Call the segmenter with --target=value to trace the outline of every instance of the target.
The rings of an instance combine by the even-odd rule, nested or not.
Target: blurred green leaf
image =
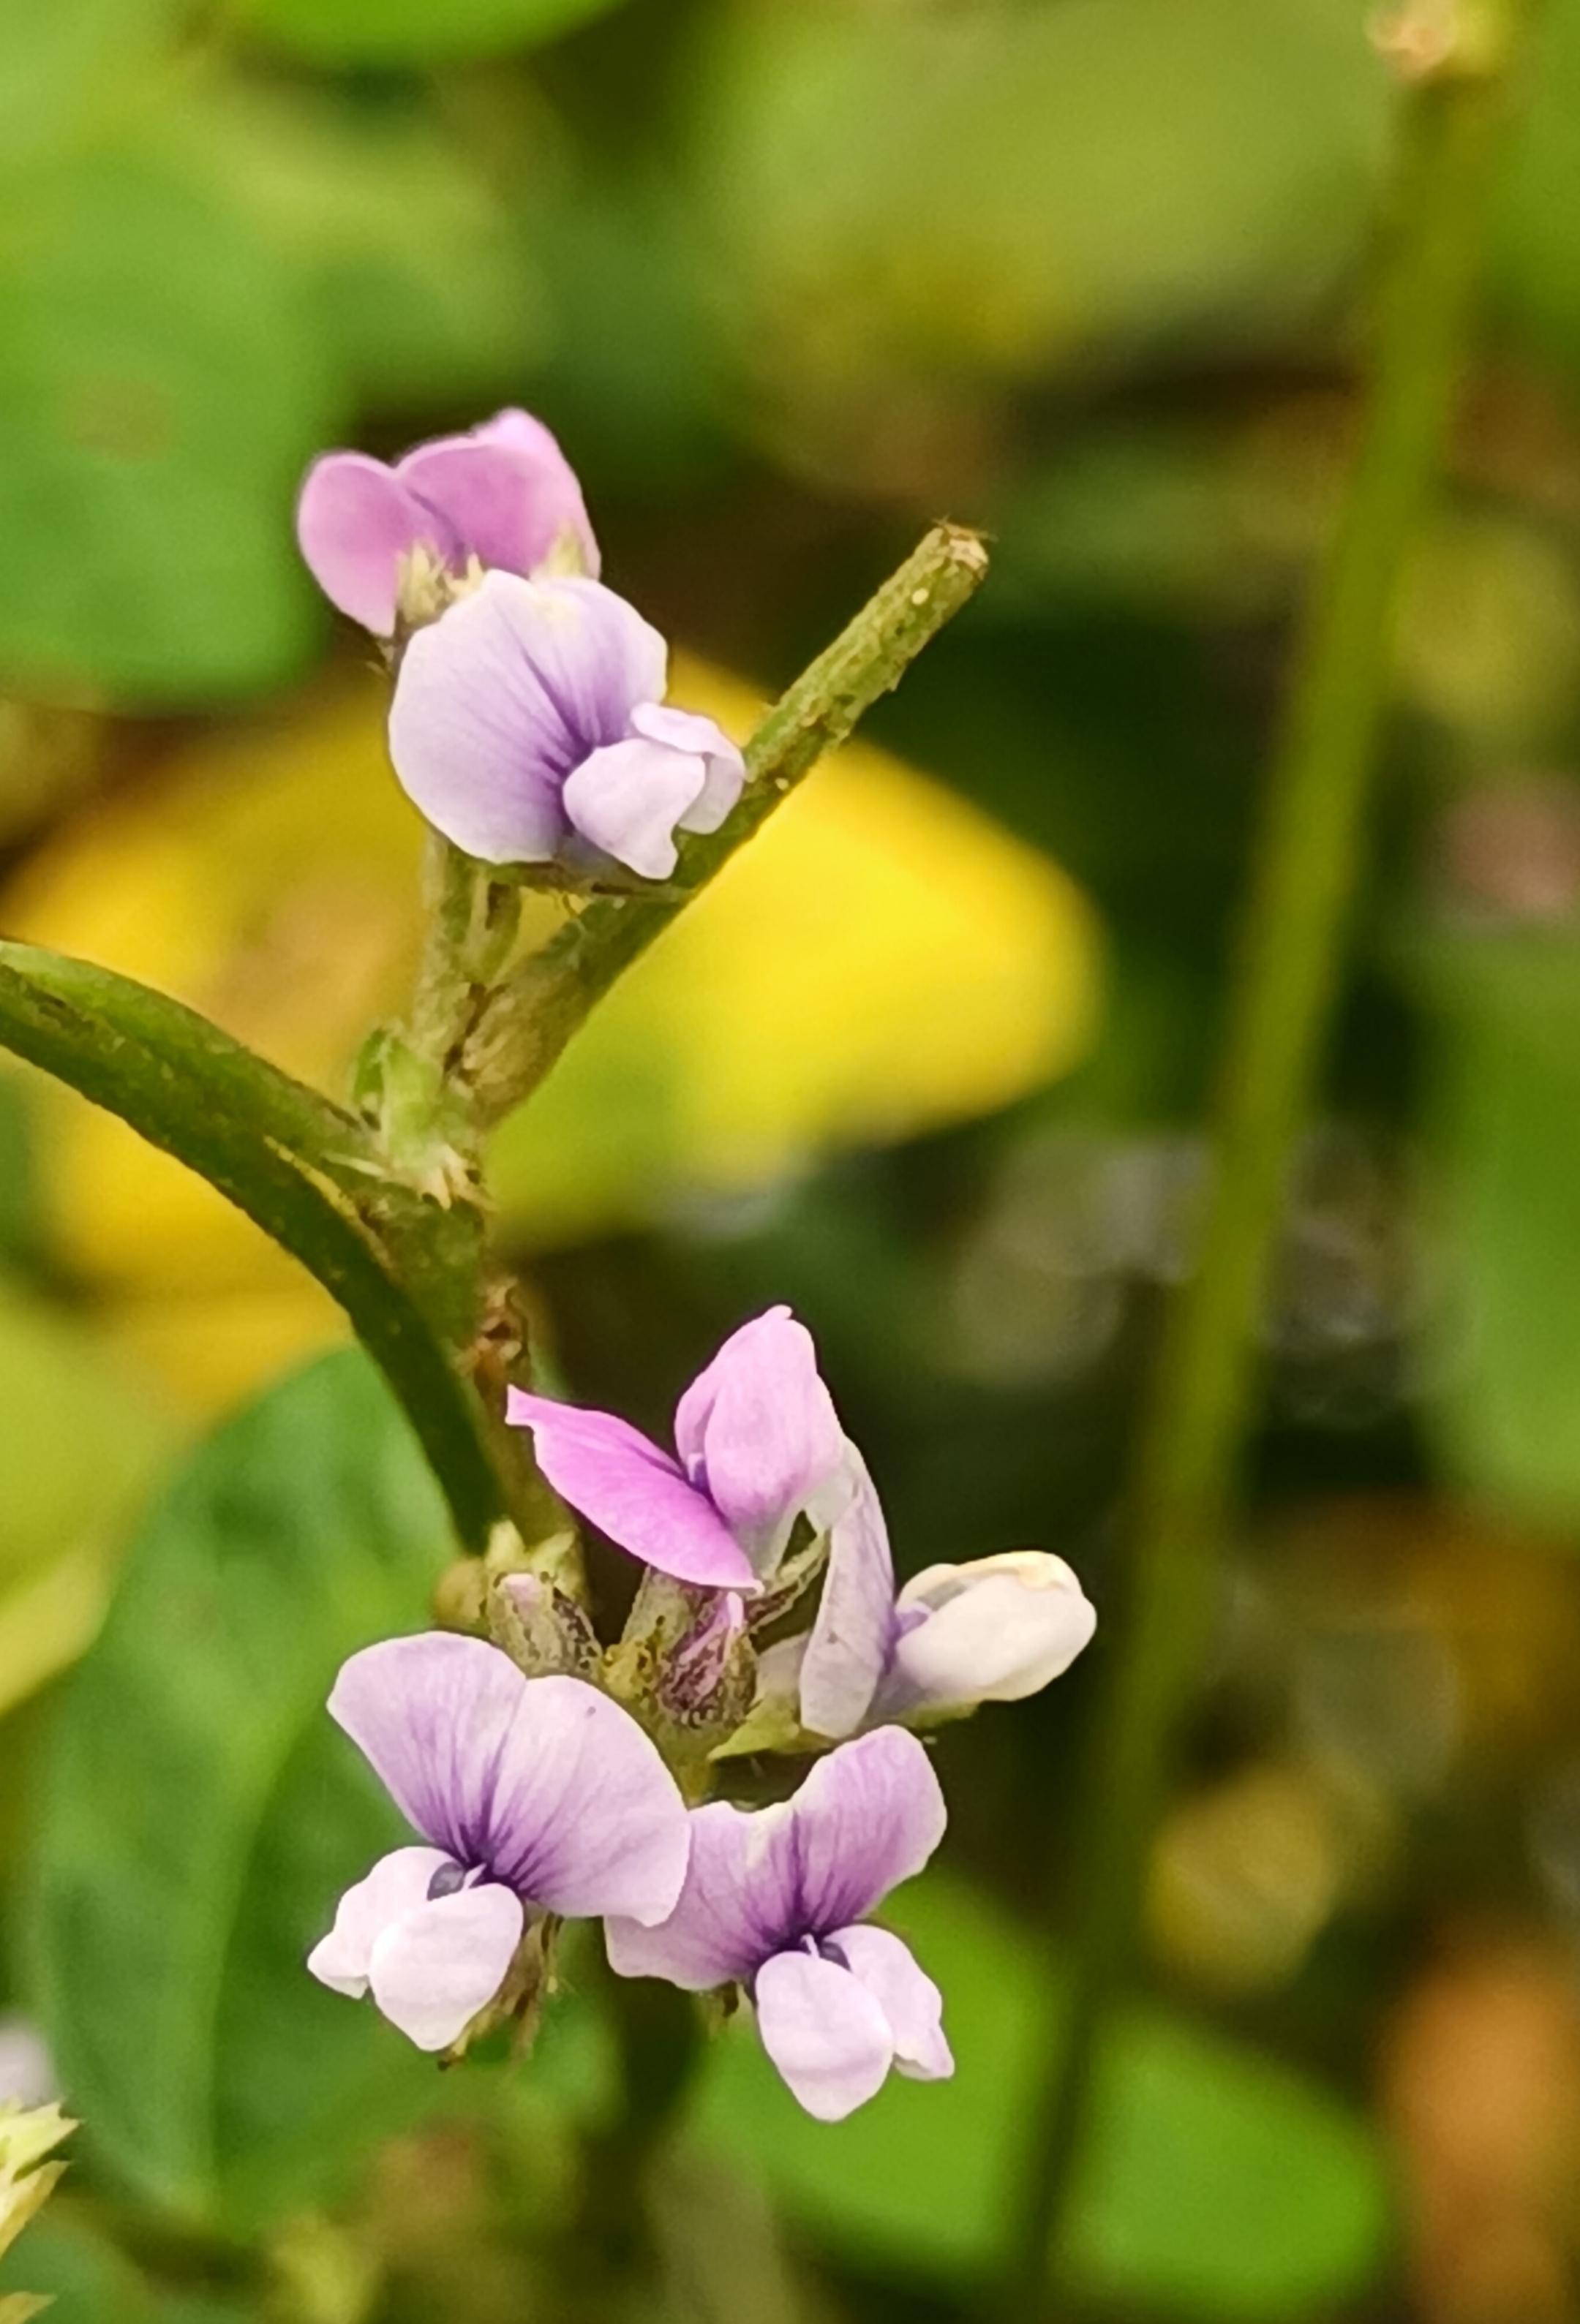
[[[119,116],[129,98],[139,104],[155,72],[166,67],[177,26],[180,0],[51,0],[47,7],[10,6],[0,12],[0,171],[27,164],[41,149],[95,133]]]
[[[30,2230],[22,2250],[0,2262],[0,2296],[23,2282],[48,2298],[52,2324],[237,2324],[247,2310],[215,2295],[157,2287],[96,2226],[88,2213],[68,2201],[53,2203],[46,2219]]]
[[[51,1559],[105,1536],[125,1513],[175,1441],[174,1421],[142,1385],[106,1354],[89,1324],[0,1275],[0,1472],[5,1479],[5,1526],[0,1537],[0,1609],[6,1591]],[[93,1459],[82,1459],[84,1413],[92,1413]],[[5,1700],[5,1673],[0,1669],[0,1701]]]
[[[1540,12],[1523,81],[1521,107],[1503,191],[1500,233],[1494,251],[1495,272],[1507,301],[1549,352],[1573,366],[1580,363],[1580,146],[1574,126],[1580,104],[1580,0],[1552,0]]]
[[[301,2201],[334,2172],[354,2167],[363,2142],[420,2110],[438,2086],[431,2068],[375,2018],[314,1984],[301,1964],[344,1888],[402,1833],[399,1817],[324,1714],[325,1695],[343,1656],[379,1635],[420,1627],[447,1541],[444,1516],[412,1437],[365,1357],[330,1356],[269,1393],[214,1436],[184,1469],[135,1543],[104,1629],[67,1693],[48,1767],[31,1928],[35,2006],[95,2154],[160,2206],[201,2219],[245,2220]]]
[[[547,42],[610,10],[618,0],[255,0],[247,20],[258,32],[315,60],[329,63],[422,63],[489,55]]]
[[[1354,2295],[1376,2270],[1385,2242],[1388,2209],[1380,2157],[1357,2116],[1286,2068],[1156,2011],[1135,2010],[1121,2022],[1101,2070],[1097,2135],[1067,2258],[1080,2285],[1103,2298],[1267,2323]],[[1002,2250],[1012,2189],[1052,1997],[1034,1948],[977,1895],[937,1876],[903,1895],[894,1921],[943,1989],[957,2074],[945,2084],[892,2080],[876,2100],[838,2126],[813,2123],[790,2098],[748,2028],[735,2027],[714,2053],[701,2101],[700,2130],[762,2175],[792,2209],[836,2244],[909,2274],[981,2275]]]
[[[431,397],[442,405],[518,394],[522,371],[540,361],[549,332],[546,302],[529,235],[519,226],[467,142],[446,134],[437,111],[420,90],[363,104],[335,89],[230,79],[211,81],[170,121],[171,147],[198,188],[237,207],[293,269],[310,327],[343,372],[346,398],[387,412]]]
[[[57,2203],[47,2218],[30,2230],[24,2244],[0,2262],[0,2296],[23,2290],[48,2297],[57,2324],[152,2324],[153,2304],[147,2287],[133,2264],[80,2219]]]
[[[1484,932],[1471,937],[1437,939],[1416,949],[1411,963],[1433,1020],[1426,1122],[1448,1241],[1449,1276],[1442,1358],[1431,1372],[1437,1438],[1450,1473],[1527,1517],[1566,1528],[1580,1519],[1580,943],[1571,931]]]
[[[23,687],[57,694],[101,693],[131,703],[192,702],[257,688],[287,676],[305,660],[316,632],[311,597],[295,561],[289,512],[302,464],[328,432],[334,388],[289,269],[224,201],[200,198],[152,160],[96,152],[32,172],[0,248],[0,533],[13,546],[0,575],[0,666]]]
[[[824,454],[864,455],[864,483],[914,452],[929,431],[917,403],[973,373],[1015,379],[1072,362],[1126,360],[1139,346],[1278,340],[1318,310],[1358,252],[1381,148],[1384,79],[1364,48],[1360,12],[1303,0],[1069,0],[1053,8],[867,10],[805,0],[794,8],[725,10],[696,127],[699,186],[718,259],[716,285],[721,321],[769,393],[796,399]]]

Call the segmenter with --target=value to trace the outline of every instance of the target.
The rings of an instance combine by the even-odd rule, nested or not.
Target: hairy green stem
[[[1289,1155],[1308,1102],[1339,969],[1361,853],[1365,798],[1389,687],[1394,615],[1406,564],[1431,487],[1467,340],[1479,246],[1507,99],[1520,0],[1474,19],[1425,0],[1384,36],[1413,84],[1403,100],[1397,196],[1358,451],[1347,497],[1308,615],[1252,868],[1212,1130],[1215,1168],[1198,1265],[1169,1317],[1140,1449],[1114,1660],[1097,1727],[1068,1996],[1029,2139],[1009,2257],[1007,2310],[1028,2318],[1041,2314],[1077,2174],[1100,2043],[1132,1955],[1150,1841],[1181,1729],[1199,1677],[1254,1386],[1254,1323],[1279,1226]]]
[[[437,833],[430,833],[425,870],[428,911],[426,945],[411,1013],[410,1038],[411,1048],[446,1075],[453,1072],[484,999],[506,965],[519,929],[522,908],[521,885],[464,853]]]
[[[735,809],[716,835],[688,840],[675,879],[654,894],[605,899],[590,906],[543,950],[524,961],[484,1006],[463,1049],[457,1073],[479,1121],[490,1124],[513,1109],[539,1084],[597,1001],[754,833],[824,753],[846,738],[871,704],[895,687],[919,652],[974,593],[987,571],[987,550],[978,535],[955,526],[938,526],[770,712],[745,749],[748,783]]]

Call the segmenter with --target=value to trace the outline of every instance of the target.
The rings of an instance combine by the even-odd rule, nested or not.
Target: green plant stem
[[[494,1524],[513,1508],[510,1476],[488,1416],[461,1369],[449,1321],[457,1277],[469,1262],[469,1245],[457,1216],[387,1177],[365,1125],[319,1094],[283,1074],[193,1011],[130,980],[31,945],[0,942],[0,1046],[42,1067],[198,1172],[308,1268],[342,1305],[407,1412],[448,1499],[460,1539],[481,1547]]]
[[[826,752],[845,739],[873,701],[895,687],[919,652],[974,593],[987,571],[987,549],[979,536],[956,526],[938,526],[770,712],[745,749],[748,783],[738,805],[717,834],[688,840],[675,879],[652,895],[610,898],[593,904],[543,949],[522,963],[484,1006],[464,1047],[457,1072],[478,1121],[486,1126],[513,1110],[540,1084],[596,1003],[753,834]]]
[[[1402,576],[1432,484],[1466,343],[1478,253],[1506,101],[1517,8],[1511,0],[1496,20],[1478,20],[1474,59],[1467,41],[1414,84],[1402,102],[1400,170],[1359,447],[1348,493],[1308,616],[1253,863],[1212,1130],[1214,1174],[1197,1269],[1169,1316],[1140,1451],[1115,1656],[1097,1726],[1068,1998],[1029,2144],[1011,2252],[1006,2313],[1039,2315],[1075,2187],[1104,2030],[1132,1953],[1150,1841],[1183,1720],[1196,1690],[1213,1613],[1220,1557],[1252,1401],[1254,1324],[1280,1219],[1289,1157],[1307,1105],[1339,968],[1361,852],[1364,802],[1388,691],[1395,612]]]
[[[426,864],[427,938],[411,1014],[410,1039],[412,1049],[445,1076],[453,1072],[479,1009],[507,963],[518,932],[522,909],[521,885],[463,853],[437,833],[430,833]]]

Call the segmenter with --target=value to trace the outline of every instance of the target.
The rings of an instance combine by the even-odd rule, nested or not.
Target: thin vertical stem
[[[1391,246],[1384,269],[1357,456],[1338,526],[1311,604],[1252,866],[1212,1126],[1214,1174],[1198,1265],[1166,1323],[1126,1529],[1129,1554],[1108,1691],[1099,1716],[1071,1972],[1059,2034],[1030,2132],[1007,2275],[1013,2313],[1041,2314],[1091,2111],[1093,2072],[1108,2015],[1132,1956],[1151,1836],[1208,1636],[1219,1563],[1253,1400],[1255,1320],[1280,1222],[1289,1157],[1307,1105],[1337,979],[1363,844],[1365,800],[1388,691],[1394,618],[1403,571],[1430,491],[1467,341],[1477,263],[1523,0],[1476,15],[1437,0],[1421,0],[1380,37],[1405,76]]]

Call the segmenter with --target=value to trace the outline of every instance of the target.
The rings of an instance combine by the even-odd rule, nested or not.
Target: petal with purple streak
[[[376,1941],[370,1962],[369,1987],[380,2011],[421,2050],[431,2052],[448,2047],[499,1991],[521,1937],[525,1914],[520,1898],[503,1886],[485,1883],[428,1901],[393,1923]]]
[[[692,1812],[690,1855],[684,1886],[673,1913],[661,1924],[645,1929],[618,1917],[605,1921],[605,1939],[610,1965],[623,1977],[660,1977],[688,1991],[703,1991],[751,1976],[772,1952],[799,1939],[790,1837],[792,1811],[788,1803],[752,1812],[724,1803],[712,1803]]]
[[[881,1502],[861,1455],[851,1446],[845,1448],[849,1487],[844,1508],[831,1524],[829,1554],[821,1599],[800,1667],[800,1715],[810,1732],[839,1738],[854,1733],[864,1722],[888,1668],[896,1634],[892,1559]]]
[[[465,1868],[479,1868],[532,1904],[571,1916],[619,1913],[644,1922],[662,1919],[680,1894],[689,1842],[688,1821],[677,1786],[651,1742],[620,1705],[580,1680],[555,1676],[528,1681],[501,1651],[480,1640],[442,1633],[382,1642],[351,1657],[339,1674],[328,1703],[331,1713],[363,1750],[404,1812],[423,1835]]]
[[[873,2097],[884,2081],[895,2053],[888,2020],[878,2000],[854,1974],[833,1962],[801,1951],[777,1953],[759,1971],[754,1994],[760,2035],[768,2055],[802,2107],[818,2120],[838,2121]]]
[[[682,1397],[674,1419],[677,1446],[686,1474],[715,1503],[761,1575],[769,1573],[781,1554],[795,1517],[837,1471],[845,1455],[845,1440],[830,1396],[819,1375],[811,1335],[781,1305],[747,1323],[731,1335]]]
[[[565,813],[571,825],[595,846],[644,878],[661,881],[673,872],[679,858],[674,834],[684,815],[701,797],[707,778],[705,760],[636,734],[593,752],[567,779],[562,797]]]
[[[1065,1562],[1044,1552],[1014,1552],[959,1565],[931,1567],[906,1585],[896,1602],[900,1623],[891,1672],[878,1697],[878,1711],[892,1716],[923,1708],[952,1708],[986,1701],[1016,1701],[1039,1691],[1064,1672],[1090,1641],[1095,1628],[1096,1613]]]
[[[928,1752],[913,1735],[889,1726],[841,1746],[817,1764],[791,1802],[794,1827],[793,1851],[798,1893],[797,1925],[799,1932],[824,1934],[864,1918],[892,1888],[920,1872],[942,1839],[947,1818],[942,1794]]]
[[[511,1389],[507,1402],[508,1422],[532,1428],[539,1463],[549,1480],[568,1503],[621,1547],[673,1578],[708,1587],[754,1591],[758,1585],[747,1560],[709,1499],[689,1484],[669,1456],[619,1417]]]
[[[439,1849],[411,1846],[394,1850],[379,1860],[369,1874],[342,1895],[332,1929],[310,1952],[306,1966],[318,1979],[337,1991],[357,1998],[367,1991],[370,1961],[377,1941],[393,1923],[427,1902],[432,1877],[452,1865],[452,1859]]]
[[[540,421],[520,410],[507,410],[473,431],[419,447],[396,463],[395,475],[407,489],[446,520],[464,555],[475,555],[486,566],[526,576],[548,558],[566,533],[574,538],[588,575],[598,572],[598,554],[578,482],[552,433]]]
[[[947,1817],[941,1793],[924,1748],[904,1729],[890,1728],[841,1747],[819,1762],[791,1801],[752,1812],[717,1803],[692,1812],[690,1860],[676,1909],[664,1923],[642,1932],[612,1920],[605,1930],[611,1963],[622,1976],[653,1975],[695,1991],[749,1976],[772,1954],[849,1925],[926,1864],[942,1835]]]
[[[377,635],[389,636],[395,627],[398,565],[402,555],[425,541],[448,562],[463,555],[453,530],[437,512],[423,507],[383,463],[356,452],[332,452],[313,463],[304,481],[297,508],[297,532],[302,557],[326,596],[342,612]]]
[[[899,2070],[917,2080],[946,2079],[954,2072],[954,2060],[942,2029],[942,1997],[935,1982],[923,1972],[904,1943],[887,1930],[868,1925],[858,1925],[835,1932],[826,1947],[839,1958],[878,2002],[889,2024]]]
[[[467,853],[491,862],[547,861],[560,850],[568,829],[561,795],[567,776],[595,751],[624,736],[631,707],[662,685],[667,650],[660,635],[614,594],[590,581],[533,582],[498,570],[411,640],[402,659],[390,715],[390,755],[402,785],[431,824]]]
[[[596,581],[573,578],[531,583],[506,575],[491,575],[483,585],[483,594],[493,588],[508,604],[512,622],[544,699],[578,743],[573,764],[596,748],[621,740],[629,733],[632,713],[639,705],[661,699],[667,681],[668,649],[662,636],[622,597]]]

